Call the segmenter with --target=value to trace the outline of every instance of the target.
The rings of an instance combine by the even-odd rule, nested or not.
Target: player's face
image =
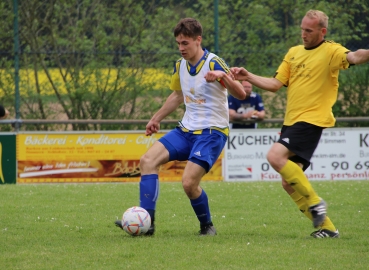
[[[324,37],[326,33],[326,28],[323,28],[319,26],[319,20],[316,18],[303,17],[301,24],[301,35],[303,42],[305,48],[311,48],[316,46],[323,41]]]
[[[196,64],[199,59],[197,59],[199,55],[202,56],[203,52],[202,53],[201,42],[201,35],[196,38],[188,37],[181,34],[175,38],[178,45],[179,50],[183,58],[188,61],[192,64]],[[201,52],[198,51],[201,50]]]
[[[249,83],[245,81],[242,82],[242,83],[244,90],[246,94],[246,98],[250,96],[252,91],[252,85]]]

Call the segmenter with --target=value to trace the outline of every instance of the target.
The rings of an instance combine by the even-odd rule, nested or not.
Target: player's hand
[[[219,79],[224,78],[222,77],[226,75],[226,73],[222,71],[217,70],[215,71],[210,71],[203,77],[205,78],[207,82],[213,82]]]
[[[247,80],[248,75],[249,75],[247,70],[245,68],[241,67],[233,67],[229,70],[231,70],[231,72],[236,80],[244,81]]]
[[[146,126],[146,130],[145,135],[147,136],[151,136],[153,134],[158,132],[160,128],[160,124],[152,120],[150,120],[148,124]]]

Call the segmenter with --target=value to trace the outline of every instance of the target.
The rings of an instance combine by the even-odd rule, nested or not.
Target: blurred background
[[[0,34],[0,101],[10,112],[10,118],[23,119],[111,119],[132,120],[149,119],[160,107],[170,93],[169,85],[174,63],[180,57],[172,30],[181,17],[194,17],[204,25],[203,46],[221,57],[231,66],[243,66],[255,74],[266,76],[273,76],[289,47],[300,44],[300,21],[308,9],[318,9],[324,11],[329,17],[327,40],[333,40],[352,50],[369,49],[369,0],[338,0],[324,1],[268,0],[264,1],[226,0],[173,1],[167,0],[7,0],[1,0],[0,5],[1,29]],[[369,63],[341,72],[338,101],[334,107],[335,117],[368,117],[369,99]],[[144,129],[146,124],[102,125],[75,124],[71,126],[50,124],[22,125],[21,130],[93,130]],[[268,118],[282,118],[286,101],[286,87],[274,94],[254,88],[263,98]],[[369,126],[368,122],[336,123],[340,126]],[[183,107],[174,112],[167,119],[181,119]],[[273,123],[259,123],[259,128],[281,126]],[[12,125],[0,125],[1,131],[13,130]],[[176,124],[164,124],[161,129],[171,128]]]

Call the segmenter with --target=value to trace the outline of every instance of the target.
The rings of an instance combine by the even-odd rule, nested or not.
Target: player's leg
[[[325,201],[318,196],[303,171],[310,165],[310,160],[319,142],[323,128],[318,126],[303,122],[298,122],[291,126],[283,126],[281,132],[281,136],[277,143],[274,144],[268,153],[268,160],[274,169],[279,172],[288,184],[306,199],[309,206],[309,210],[312,214],[313,218],[313,227],[319,227],[324,222],[327,208]],[[295,162],[304,164],[304,169],[301,169]]]
[[[280,173],[283,179],[296,191],[300,194],[306,199],[310,209],[309,211],[313,214],[313,226],[317,228],[323,223],[325,218],[326,212],[326,204],[317,194],[301,168],[294,162],[288,159],[288,156],[290,152],[285,146],[277,142],[273,144],[267,155],[268,161],[275,170]]]
[[[309,219],[312,221],[313,219],[312,214],[308,210],[309,206],[308,206],[306,198],[304,197],[289,184],[287,182],[283,177],[282,180],[282,186],[283,188],[288,194],[298,207],[300,211],[301,212]],[[301,169],[304,166],[300,163],[297,163]]]
[[[206,173],[205,169],[199,165],[190,161],[188,161],[183,175],[182,182],[183,187],[186,194],[190,200],[191,205],[200,223],[200,235],[215,235],[216,231],[213,225],[211,218],[210,210],[208,202],[208,197],[205,191],[200,187],[200,183],[201,179]]]
[[[303,122],[299,122],[291,126],[283,126],[281,132],[281,136],[277,143],[273,145],[268,154],[268,158],[273,166],[281,175],[284,180],[288,184],[284,185],[285,189],[290,195],[295,202],[305,208],[306,216],[310,211],[312,218],[314,227],[319,227],[324,226],[324,230],[333,229],[334,227],[329,218],[326,218],[326,211],[327,209],[325,201],[318,196],[312,187],[304,172],[310,165],[310,160],[320,140],[323,129],[324,128]],[[294,193],[287,191],[291,188],[297,192]],[[333,233],[338,236],[338,231]]]
[[[289,159],[290,151],[283,145],[277,142],[273,144],[267,155],[268,161],[275,170],[280,173],[287,183],[293,187],[293,189],[297,191],[303,196],[307,199],[309,205],[313,205],[318,204],[321,200],[316,193],[313,188],[303,171],[298,165]]]
[[[292,186],[287,183],[285,179],[282,178],[282,186],[283,188],[288,194],[298,207],[300,211],[301,212],[309,219],[312,221],[313,219],[311,214],[308,210],[308,207],[306,199],[299,193],[292,188]]]
[[[282,179],[282,185],[285,191],[290,195],[291,199],[295,202],[299,209],[306,217],[312,221],[313,221],[313,218],[311,213],[309,210],[309,206],[306,199],[300,194],[291,187],[285,180],[286,179]],[[332,232],[333,232],[337,231],[334,225],[328,216],[326,216],[326,218],[322,224],[320,228],[322,230],[328,230]],[[297,163],[301,169],[305,166],[304,165],[300,163]]]
[[[169,157],[169,153],[162,143],[156,141],[149,149],[140,159],[140,167],[141,177],[139,194],[140,196],[140,206],[146,210],[147,210],[150,215],[151,219],[151,226],[146,235],[153,235],[155,230],[155,216],[156,202],[158,198],[159,190],[159,184],[158,173],[160,165],[168,162]],[[122,228],[122,224],[120,220],[115,221],[116,226]]]
[[[188,142],[183,132],[178,127],[166,134],[153,144],[151,148],[141,157],[140,162],[141,177],[140,186],[140,206],[147,210],[150,214],[152,222],[152,225],[146,235],[153,235],[155,228],[154,224],[155,220],[156,203],[159,193],[159,176],[158,178],[159,167],[169,161],[176,160],[187,160],[191,149],[188,145]]]
[[[313,218],[311,213],[309,210],[309,205],[307,204],[307,200],[300,194],[296,191],[283,179],[282,180],[282,186],[283,188],[288,194],[295,203],[299,209],[306,217],[312,221],[313,221]],[[319,230],[312,233],[311,236],[318,238],[327,237],[331,237],[335,238],[339,237],[339,235],[338,231],[328,216],[327,215]]]
[[[227,140],[227,136],[220,132],[213,130],[211,134],[193,135],[196,136],[196,140],[192,148],[192,150],[184,172],[182,182],[184,190],[190,201],[194,211],[200,223],[200,235],[215,235],[216,231],[213,225],[208,201],[208,197],[205,191],[200,186],[200,182],[202,178],[211,168],[218,158]]]
[[[182,182],[183,187],[186,194],[190,200],[191,205],[200,223],[200,235],[215,235],[216,231],[214,227],[212,222],[210,210],[208,202],[208,197],[205,191],[200,187],[200,183],[201,179],[206,173],[205,169],[199,165],[190,161],[188,161],[183,175]]]
[[[158,178],[159,167],[169,161],[169,153],[165,146],[159,141],[156,141],[145,154],[141,157],[140,162],[141,179],[140,184],[140,206],[148,211],[150,215],[151,219],[151,226],[149,230],[145,235],[153,235],[155,228],[155,219],[156,203],[158,198],[159,192],[159,176]]]

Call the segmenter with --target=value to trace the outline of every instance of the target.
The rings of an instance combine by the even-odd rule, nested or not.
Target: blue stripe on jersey
[[[210,61],[211,63],[211,67],[212,65],[214,69],[211,70],[219,70],[223,71],[227,73],[230,71],[228,66],[225,61],[221,58],[217,57],[215,57]],[[213,62],[213,66],[212,64]]]
[[[198,74],[201,69],[206,61],[207,58],[209,54],[209,50],[204,49],[204,54],[203,56],[195,66],[192,66],[188,61],[187,64],[187,68],[188,72],[192,75],[194,75]],[[214,57],[210,62],[210,70],[219,70],[223,71],[227,73],[229,72],[229,68],[228,66],[223,59],[218,57]],[[177,67],[178,69],[179,67],[176,62],[176,66],[173,75],[175,72]],[[178,61],[180,62],[183,58],[182,58]]]
[[[177,60],[174,66],[173,74],[175,74],[179,68],[181,61],[183,58],[182,56],[181,58]]]

